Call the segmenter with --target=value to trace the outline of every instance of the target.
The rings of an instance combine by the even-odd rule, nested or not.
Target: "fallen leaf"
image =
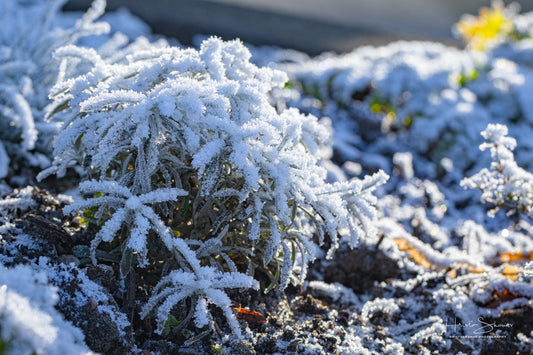
[[[492,291],[491,295],[492,297],[490,301],[484,306],[487,308],[496,308],[502,304],[504,302],[512,301],[513,300],[519,298],[527,298],[526,296],[522,295],[517,292],[512,292],[507,289],[505,289],[501,291],[497,290]]]
[[[257,312],[244,309],[240,307],[233,307],[234,311],[236,312],[236,316],[238,320],[243,320],[250,324],[261,324],[266,322],[266,318],[264,316]]]
[[[502,271],[502,275],[511,280],[514,281],[518,280],[519,271],[514,267],[509,265],[510,266],[506,266]]]
[[[431,269],[435,269],[436,267],[435,265],[428,261],[427,257],[415,247],[410,243],[406,240],[402,238],[395,238],[394,241],[400,251],[405,251],[414,262],[423,267]]]
[[[498,255],[502,263],[508,263],[516,261],[533,261],[533,251],[523,253],[525,252],[517,251],[519,252],[500,252]]]

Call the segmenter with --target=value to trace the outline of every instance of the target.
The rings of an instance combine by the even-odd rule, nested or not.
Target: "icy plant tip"
[[[251,277],[241,273],[235,272],[220,272],[211,267],[200,267],[195,273],[191,272],[184,272],[181,270],[174,270],[160,281],[153,291],[152,296],[148,302],[143,308],[141,315],[142,319],[156,306],[158,315],[157,319],[158,325],[158,332],[161,333],[164,325],[172,308],[179,302],[188,297],[192,297],[196,299],[196,308],[189,311],[190,314],[194,313],[195,324],[198,328],[202,328],[210,323],[211,316],[207,308],[207,304],[211,303],[221,308],[231,328],[237,336],[241,337],[241,332],[238,323],[233,314],[231,308],[232,303],[228,296],[220,289],[229,288],[259,288],[259,283]]]
[[[481,150],[490,149],[492,160],[490,169],[483,169],[472,177],[464,179],[461,183],[462,186],[469,188],[475,188],[482,191],[481,201],[491,204],[496,207],[489,212],[493,215],[501,208],[507,209],[511,212],[521,212],[533,218],[533,175],[527,171],[518,166],[514,159],[513,151],[516,145],[515,138],[507,137],[508,131],[506,126],[498,124],[489,124],[486,130],[481,133],[488,142],[483,143],[480,147]]]

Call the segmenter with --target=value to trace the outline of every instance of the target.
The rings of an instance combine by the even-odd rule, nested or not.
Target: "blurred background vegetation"
[[[476,15],[481,7],[491,5],[491,0],[297,0],[108,0],[108,10],[125,7],[148,23],[154,32],[178,38],[183,44],[190,44],[192,37],[197,34],[217,35],[227,40],[238,37],[247,42],[260,45],[275,45],[304,51],[311,54],[317,54],[324,51],[346,52],[357,46],[365,44],[381,44],[400,39],[434,40],[452,44],[460,44],[452,35],[452,25],[460,20],[461,15],[467,13]],[[65,7],[66,10],[85,10],[92,0],[70,0]],[[520,5],[523,12],[533,10],[533,1],[529,0],[514,1]]]

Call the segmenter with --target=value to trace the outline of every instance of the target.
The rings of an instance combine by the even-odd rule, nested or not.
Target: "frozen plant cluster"
[[[420,161],[430,159],[437,162],[460,151],[464,154],[453,161],[456,168],[463,169],[478,157],[468,148],[491,119],[491,112],[481,105],[473,90],[459,83],[460,73],[471,73],[476,69],[474,59],[468,53],[436,43],[412,42],[396,42],[380,48],[362,47],[344,55],[318,57],[308,61],[280,66],[289,72],[294,87],[314,100],[296,100],[290,96],[290,104],[319,115],[318,110],[332,118],[335,130],[334,145],[345,160],[363,161],[365,165],[371,164],[381,168],[391,168],[390,163],[381,162],[368,154],[364,146],[373,143],[377,146],[387,145],[394,149],[404,149],[415,153],[414,160],[418,165]],[[438,166],[425,173],[427,177],[434,178],[439,170]]]
[[[492,160],[490,170],[485,168],[475,175],[462,181],[462,185],[469,188],[476,188],[482,191],[481,201],[497,206],[493,212],[494,214],[500,207],[505,207],[523,213],[529,217],[532,217],[533,193],[533,174],[519,167],[514,160],[514,156],[512,152],[516,145],[516,140],[507,136],[508,131],[506,126],[490,124],[485,131],[482,132],[483,137],[489,141],[480,146],[480,150],[490,149]]]
[[[327,170],[318,164],[327,155],[330,131],[326,123],[292,109],[277,111],[269,102],[268,92],[283,85],[287,79],[284,73],[266,68],[259,68],[249,62],[250,52],[238,41],[224,42],[214,37],[203,42],[199,50],[162,46],[155,46],[129,53],[120,60],[106,61],[95,50],[69,45],[57,50],[54,55],[69,66],[84,64],[88,67],[84,74],[72,76],[62,72],[51,92],[54,102],[50,107],[48,117],[63,122],[54,144],[54,161],[52,167],[40,174],[40,179],[55,171],[61,177],[69,167],[83,168],[87,181],[80,184],[80,190],[93,198],[73,203],[65,212],[94,208],[94,218],[103,225],[92,244],[93,259],[100,242],[120,242],[128,259],[135,258],[141,267],[158,260],[161,246],[170,252],[161,260],[176,259],[180,271],[172,271],[169,281],[163,276],[149,305],[157,304],[163,296],[167,300],[158,308],[160,331],[173,305],[192,294],[198,299],[196,325],[206,325],[206,300],[222,307],[233,330],[238,332],[227,298],[219,289],[249,287],[257,284],[250,276],[257,267],[272,272],[272,284],[285,288],[298,268],[301,280],[305,277],[307,263],[315,258],[317,247],[329,236],[329,257],[337,247],[340,232],[353,247],[367,234],[372,235],[375,198],[371,192],[388,178],[382,171],[366,178],[332,183],[326,183]],[[161,291],[170,282],[175,292]],[[211,267],[200,266],[201,262],[210,262]]]
[[[95,21],[104,11],[105,2],[101,0],[95,1],[92,7],[70,28],[63,29],[57,24],[61,6],[66,0],[35,1],[5,0],[0,3],[0,20],[2,27],[0,34],[0,179],[8,176],[9,168],[16,170],[23,166],[46,168],[50,163],[50,142],[57,130],[57,123],[44,120],[45,109],[49,101],[48,96],[49,90],[57,80],[59,62],[52,56],[53,51],[62,46],[77,42],[80,37],[103,33],[109,30],[109,24]]]

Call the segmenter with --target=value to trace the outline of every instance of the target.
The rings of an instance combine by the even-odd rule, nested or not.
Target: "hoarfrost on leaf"
[[[115,238],[115,234],[121,229],[124,224],[129,224],[133,222],[134,228],[132,228],[126,246],[139,254],[141,266],[147,263],[146,257],[147,251],[146,247],[148,232],[151,229],[155,230],[161,239],[169,249],[173,249],[172,235],[169,229],[151,207],[146,205],[171,201],[176,201],[178,197],[187,195],[186,191],[174,188],[162,188],[137,196],[133,195],[128,188],[111,181],[83,181],[78,188],[85,193],[94,193],[99,192],[105,195],[87,200],[78,201],[64,208],[64,213],[70,213],[79,209],[86,209],[91,207],[106,208],[114,208],[114,215],[107,220],[91,244],[91,257],[96,264],[95,251],[101,241],[110,242]]]
[[[249,276],[238,272],[220,272],[211,267],[201,267],[194,272],[185,272],[181,270],[174,270],[168,275],[162,278],[154,289],[151,297],[148,302],[143,308],[141,315],[143,319],[153,309],[157,306],[157,312],[158,332],[161,333],[166,320],[167,320],[171,310],[176,304],[185,299],[191,297],[197,300],[197,304],[195,308],[195,323],[198,327],[202,327],[208,324],[210,317],[207,307],[207,303],[212,303],[222,309],[227,320],[228,324],[238,337],[242,337],[239,325],[232,313],[231,306],[231,299],[220,289],[229,288],[259,288],[259,283]]]

